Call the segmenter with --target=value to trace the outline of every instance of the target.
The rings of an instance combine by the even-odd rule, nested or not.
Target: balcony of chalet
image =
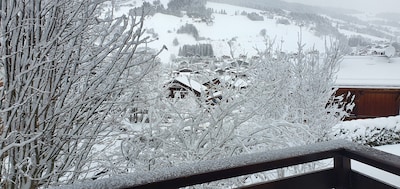
[[[330,167],[298,175],[294,175],[270,181],[237,187],[238,188],[247,188],[256,189],[260,188],[275,189],[299,188],[318,189],[383,189],[400,188],[400,186],[394,186],[389,184],[382,180],[369,176],[365,173],[354,170],[351,164],[357,161],[398,176],[400,175],[400,157],[372,148],[349,142],[342,140],[338,140],[285,149],[245,155],[210,161],[205,161],[194,164],[150,172],[137,173],[129,175],[117,176],[112,178],[102,179],[80,183],[65,187],[69,188],[150,188],[177,188],[191,186],[246,175],[298,165],[327,159],[334,163]]]

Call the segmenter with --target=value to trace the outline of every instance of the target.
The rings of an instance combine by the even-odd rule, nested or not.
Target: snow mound
[[[400,116],[394,116],[390,117],[386,117],[371,119],[362,119],[349,121],[345,121],[340,123],[333,128],[333,132],[332,134],[335,139],[343,139],[367,145],[372,146],[379,146],[383,145],[400,143]]]

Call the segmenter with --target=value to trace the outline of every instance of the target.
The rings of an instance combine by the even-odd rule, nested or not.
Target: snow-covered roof
[[[222,76],[221,79],[222,81],[230,84],[231,85],[232,85],[237,88],[244,88],[248,86],[248,84],[245,80],[238,78],[234,78],[228,75],[224,76]]]
[[[382,56],[345,56],[343,60],[340,64],[340,68],[337,74],[336,87],[361,88],[393,88],[400,89],[400,57],[390,58]]]
[[[180,77],[176,77],[175,80],[187,86],[192,88],[194,90],[200,93],[203,91],[206,91],[207,87],[194,80],[187,78],[189,77],[183,76],[178,76]]]

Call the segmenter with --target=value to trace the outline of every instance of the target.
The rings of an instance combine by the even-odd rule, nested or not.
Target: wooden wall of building
[[[346,94],[350,92],[355,95],[355,107],[350,118],[351,119],[367,118],[382,117],[390,116],[399,115],[400,109],[399,111],[400,105],[400,89],[381,89],[359,88],[339,88],[336,93],[337,95]]]

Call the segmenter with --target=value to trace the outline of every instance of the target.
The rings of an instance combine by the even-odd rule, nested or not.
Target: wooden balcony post
[[[336,183],[337,187],[334,188],[338,189],[350,189],[351,187],[350,177],[351,175],[351,169],[350,158],[342,156],[335,156],[334,159],[334,167],[336,178]]]

